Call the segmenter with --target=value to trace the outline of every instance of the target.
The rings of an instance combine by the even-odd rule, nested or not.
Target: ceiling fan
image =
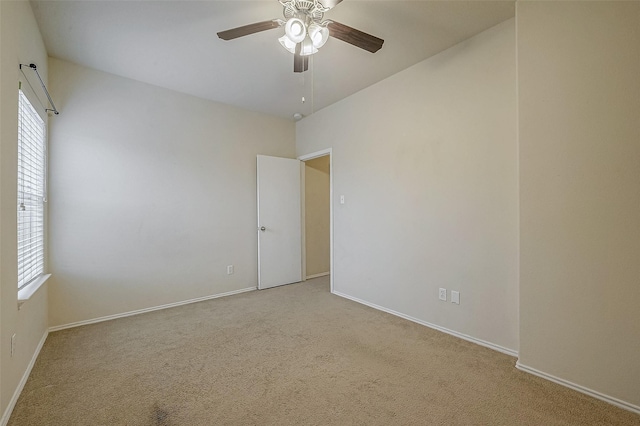
[[[281,45],[290,52],[294,54],[294,72],[305,72],[308,68],[308,58],[326,43],[329,36],[333,37],[373,53],[377,52],[382,47],[384,40],[332,20],[323,20],[324,14],[343,0],[278,0],[284,9],[283,14],[286,20],[276,19],[251,24],[216,33],[222,40],[230,40],[263,31],[278,28],[285,26],[285,34],[278,39]]]

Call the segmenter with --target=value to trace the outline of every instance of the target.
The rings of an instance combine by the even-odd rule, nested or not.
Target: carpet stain
[[[169,413],[167,410],[162,408],[156,403],[153,408],[152,419],[152,424],[156,426],[169,426]]]

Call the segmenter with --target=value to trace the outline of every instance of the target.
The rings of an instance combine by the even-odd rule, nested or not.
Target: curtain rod
[[[38,72],[37,67],[34,63],[32,63],[28,65],[26,64],[20,64],[19,66],[21,70],[23,66],[27,67],[34,70],[48,99],[52,107],[53,108],[45,108],[45,112],[47,111],[51,111],[56,115],[60,114],[59,113],[59,112],[55,106],[55,105],[41,77]]]

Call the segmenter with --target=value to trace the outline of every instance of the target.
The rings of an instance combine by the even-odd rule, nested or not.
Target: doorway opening
[[[333,217],[332,154],[331,149],[326,149],[297,158],[303,162],[303,178],[301,187],[302,201],[301,205],[302,219],[302,270],[303,280],[325,277],[329,278],[331,292],[333,292]]]

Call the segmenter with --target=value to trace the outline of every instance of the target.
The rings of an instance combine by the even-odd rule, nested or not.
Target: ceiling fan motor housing
[[[318,0],[290,0],[286,1],[281,1],[281,4],[285,7],[283,13],[286,19],[297,18],[301,19],[308,24],[312,21],[318,23],[322,20],[324,14],[328,9],[323,6]]]

